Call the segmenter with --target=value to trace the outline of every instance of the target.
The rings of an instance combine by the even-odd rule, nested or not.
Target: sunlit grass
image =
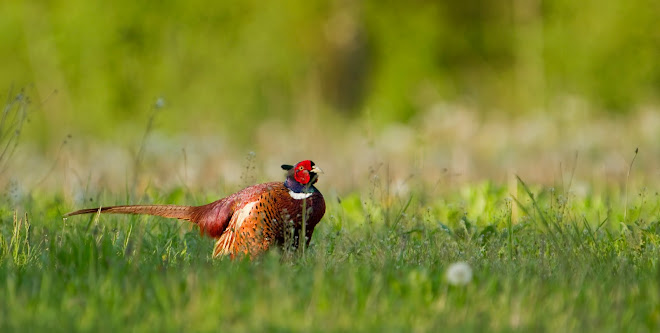
[[[539,331],[589,331],[656,330],[660,320],[657,259],[660,253],[660,197],[655,189],[657,161],[650,156],[657,148],[654,131],[660,124],[652,113],[620,120],[595,120],[578,116],[558,125],[547,117],[478,120],[471,112],[443,109],[428,112],[414,125],[393,124],[382,131],[363,131],[369,120],[342,128],[336,119],[316,128],[313,143],[281,124],[260,124],[278,135],[256,137],[256,152],[244,153],[205,137],[168,137],[148,127],[137,136],[138,148],[114,144],[82,143],[73,139],[57,152],[39,154],[25,148],[8,161],[11,178],[0,211],[0,331],[50,330],[221,331],[299,330],[304,331]],[[131,203],[204,204],[251,184],[282,177],[279,165],[298,158],[312,158],[327,171],[317,184],[327,200],[327,212],[305,254],[271,252],[253,262],[210,259],[214,243],[187,222],[140,216],[81,216],[62,220],[62,214],[82,207]],[[472,270],[471,279],[454,284],[448,269],[455,262],[466,262]],[[637,156],[632,147],[632,142],[641,147]]]
[[[423,193],[411,188],[412,200],[397,198],[387,201],[370,191],[356,192],[339,202],[336,197],[327,194],[328,212],[304,256],[284,256],[275,250],[254,262],[211,259],[212,240],[200,237],[197,230],[184,222],[148,217],[122,216],[87,216],[63,221],[58,210],[74,208],[57,196],[41,196],[27,206],[28,215],[18,214],[0,223],[0,330],[5,331],[41,329],[109,331],[128,328],[140,331],[223,330],[390,330],[413,331],[462,330],[530,330],[573,331],[596,330],[654,330],[660,321],[656,262],[660,251],[660,198],[631,196],[629,221],[622,224],[623,202],[610,203],[606,217],[597,220],[587,201],[598,201],[599,194],[580,198],[566,192],[563,198],[544,187],[524,185],[518,197],[520,211],[517,220],[511,221],[512,201],[505,188],[491,183],[448,193],[442,201],[420,202]],[[473,268],[473,278],[464,286],[452,286],[445,276],[450,263],[465,261]],[[153,201],[165,203],[168,194]],[[6,214],[12,212],[8,206],[1,207]],[[483,207],[477,212],[468,207]]]

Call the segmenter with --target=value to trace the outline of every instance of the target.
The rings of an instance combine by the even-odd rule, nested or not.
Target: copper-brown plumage
[[[154,205],[129,205],[84,209],[69,213],[64,216],[97,213],[130,214],[145,214],[187,220],[198,225],[202,233],[217,239],[212,256],[229,255],[233,258],[239,255],[257,256],[267,250],[272,246],[289,244],[295,247],[298,243],[298,237],[302,233],[304,220],[305,238],[308,245],[315,227],[325,213],[325,204],[323,196],[313,185],[316,181],[320,170],[310,161],[301,161],[296,166],[282,165],[288,172],[285,182],[272,182],[250,186],[227,197],[202,206]],[[303,206],[307,212],[303,219]]]

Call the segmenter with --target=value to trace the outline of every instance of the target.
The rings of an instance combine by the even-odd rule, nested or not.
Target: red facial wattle
[[[310,182],[310,178],[311,178],[309,173],[312,169],[312,162],[309,160],[304,160],[306,161],[302,161],[295,165],[294,177],[296,181],[300,183],[301,184],[305,185]]]
[[[301,184],[306,185],[310,180],[310,176],[308,171],[306,170],[296,170],[295,175],[294,173],[295,180]]]

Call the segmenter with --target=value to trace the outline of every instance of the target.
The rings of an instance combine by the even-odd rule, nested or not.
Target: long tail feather
[[[84,209],[68,213],[63,216],[66,217],[83,214],[105,213],[116,214],[142,214],[158,216],[169,218],[182,219],[191,221],[193,217],[193,212],[196,207],[190,206],[168,205],[123,205],[121,206],[115,206],[85,209]]]

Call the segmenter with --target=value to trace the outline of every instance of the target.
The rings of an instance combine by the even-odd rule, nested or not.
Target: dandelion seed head
[[[447,280],[450,284],[459,286],[466,285],[471,281],[472,277],[472,270],[469,264],[465,262],[458,262],[450,264],[446,271],[446,276]]]

